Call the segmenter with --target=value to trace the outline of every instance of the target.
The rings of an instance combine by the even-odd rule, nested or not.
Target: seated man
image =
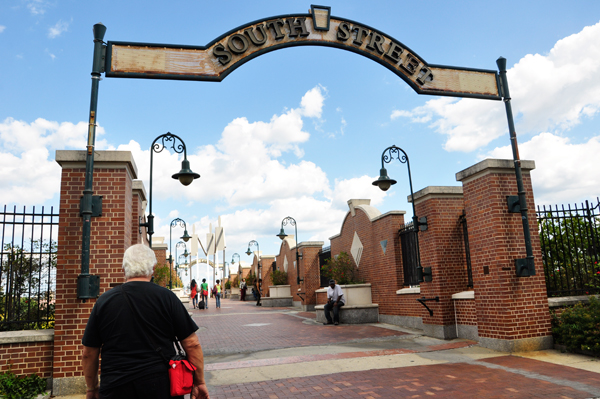
[[[339,316],[340,308],[345,304],[345,300],[341,287],[335,283],[333,279],[329,281],[329,286],[327,289],[327,303],[324,307],[324,311],[327,322],[323,323],[325,325],[333,324],[338,325],[339,323]],[[330,311],[333,311],[333,322],[331,318]]]

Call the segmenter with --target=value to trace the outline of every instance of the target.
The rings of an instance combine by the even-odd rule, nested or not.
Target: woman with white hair
[[[90,315],[82,341],[83,347],[83,369],[87,388],[86,399],[115,398],[126,398],[163,399],[170,398],[168,366],[154,346],[156,344],[167,358],[171,358],[175,353],[173,342],[178,338],[187,354],[188,359],[196,368],[191,396],[192,399],[209,397],[204,378],[202,349],[195,332],[198,328],[177,296],[169,290],[152,283],[151,280],[157,261],[153,250],[142,244],[132,246],[125,251],[123,265],[126,282],[120,286],[106,291],[97,301]],[[99,385],[98,372],[100,351],[102,355],[102,381]]]

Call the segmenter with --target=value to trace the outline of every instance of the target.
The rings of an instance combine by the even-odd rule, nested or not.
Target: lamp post
[[[300,279],[299,262],[301,255],[299,255],[298,250],[297,224],[294,218],[288,216],[282,220],[281,228],[280,232],[277,236],[283,241],[287,235],[284,231],[284,226],[289,224],[295,227],[296,250],[296,257],[297,279],[298,286],[303,279]]]
[[[173,260],[172,253],[172,228],[178,225],[184,228],[184,233],[182,237],[180,237],[185,243],[192,237],[188,235],[186,223],[181,218],[177,218],[171,221],[170,228],[170,235],[169,246],[170,250],[169,257],[170,268],[169,289],[173,288],[172,287],[172,264]],[[187,253],[187,248],[186,251]]]
[[[257,261],[258,269],[258,274],[257,278],[259,282],[258,287],[259,287],[259,291],[261,291],[260,281],[261,277],[261,272],[260,251],[258,242],[254,240],[253,240],[249,242],[248,247],[246,254],[249,256],[253,253],[250,251],[250,247],[254,245],[258,246],[257,247],[258,257],[258,263]]]
[[[176,274],[178,271],[179,262],[178,249],[181,249],[179,248],[185,249],[185,253],[187,256],[187,246],[185,242],[184,241],[180,241],[175,245],[176,255],[175,259],[176,261]]]
[[[232,256],[232,258],[231,263],[234,264],[234,257],[236,257],[237,255],[238,261],[238,282],[241,282],[241,265],[240,256],[238,253],[234,253]]]
[[[378,186],[383,191],[387,191],[391,185],[396,184],[396,181],[387,176],[387,171],[384,166],[384,163],[390,163],[394,158],[398,159],[401,163],[406,163],[408,170],[408,174],[413,214],[413,225],[416,230],[415,237],[416,244],[417,270],[417,276],[418,282],[431,281],[431,275],[430,268],[427,267],[426,274],[421,266],[419,246],[418,231],[425,231],[427,228],[427,219],[424,217],[419,219],[416,214],[409,159],[404,150],[394,145],[383,150],[381,161],[382,165],[380,171],[380,175],[378,179],[371,184]],[[424,281],[424,274],[428,275]]]
[[[141,227],[147,227],[147,233],[149,237],[149,245],[152,249],[152,236],[154,233],[154,226],[153,222],[154,216],[152,213],[152,206],[153,154],[154,152],[159,153],[170,144],[172,149],[177,153],[184,153],[184,158],[180,172],[172,175],[172,178],[180,181],[185,186],[187,186],[193,182],[193,180],[199,178],[200,175],[191,171],[189,162],[187,159],[187,153],[185,144],[181,138],[168,132],[157,137],[152,143],[150,150],[151,159],[150,162],[149,199],[149,212],[146,223],[142,223],[142,216],[140,216],[139,223],[139,230],[141,234]],[[179,140],[180,144],[177,144]]]

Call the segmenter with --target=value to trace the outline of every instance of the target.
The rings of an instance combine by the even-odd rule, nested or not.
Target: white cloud
[[[519,145],[520,158],[524,160],[535,160],[536,168],[532,173],[532,182],[534,190],[536,204],[543,205],[579,202],[588,199],[594,199],[600,195],[600,169],[598,165],[597,156],[600,152],[600,136],[594,137],[584,143],[574,144],[567,138],[558,136],[551,133],[542,133]],[[512,153],[510,145],[494,149],[486,156],[492,158],[512,159]]]
[[[5,204],[12,203],[22,204],[41,203],[52,198],[59,193],[60,185],[60,166],[53,160],[55,149],[74,149],[81,150],[85,149],[87,134],[87,123],[81,122],[74,124],[67,122],[60,123],[39,118],[30,124],[7,117],[0,125],[0,188],[0,202]],[[103,128],[98,127],[96,135],[103,135]],[[98,148],[100,149],[107,144],[100,140]]]
[[[321,118],[323,105],[325,99],[322,92],[327,90],[321,86],[317,86],[307,92],[302,98],[301,102],[302,110],[302,115],[307,117],[316,118]]]
[[[542,131],[565,131],[594,115],[600,110],[600,46],[597,39],[600,35],[600,22],[557,42],[547,55],[538,54],[525,56],[507,72],[512,101],[513,110],[519,134],[536,133]],[[488,144],[493,140],[505,134],[507,127],[504,105],[500,102],[469,99],[438,98],[428,101],[425,105],[409,110],[394,110],[390,116],[392,120],[402,117],[410,118],[414,123],[428,123],[440,133],[448,136],[444,149],[450,151],[472,151]]]
[[[67,31],[68,31],[69,23],[61,20],[59,20],[55,25],[49,28],[48,33],[48,37],[52,39],[57,37],[59,36],[63,33]]]
[[[2,33],[6,28],[6,26],[0,25],[0,33]]]
[[[49,5],[49,3],[45,0],[31,0],[27,3],[27,7],[32,14],[35,15],[43,15],[46,11],[46,9]]]

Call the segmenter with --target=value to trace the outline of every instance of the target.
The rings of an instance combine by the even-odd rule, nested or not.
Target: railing
[[[43,206],[41,213],[36,213],[35,206],[31,212],[27,212],[25,206],[22,212],[18,212],[15,205],[13,212],[8,212],[5,205],[4,210],[0,215],[2,246],[0,250],[0,331],[8,331],[53,328],[54,324],[54,311],[56,280],[56,248],[58,228],[58,214],[51,208],[50,213],[46,213]]]
[[[323,265],[324,266],[326,261],[331,258],[331,248],[329,245],[328,247],[324,247],[320,250],[318,254],[319,258],[319,270],[321,273],[321,269]],[[329,279],[321,274],[320,275],[320,287],[327,287],[329,284]]]
[[[472,267],[470,253],[470,249],[468,233],[466,214],[464,210],[462,214],[459,218],[459,222],[462,224],[463,234],[463,239],[465,251],[465,256],[467,271],[467,288],[473,288],[473,282]]]
[[[416,236],[418,234],[412,222],[405,225],[399,232],[399,234],[402,252],[403,276],[403,286],[414,286],[419,285],[417,269],[418,267],[418,250]]]
[[[571,207],[571,205],[558,207],[538,207],[537,214],[539,226],[542,255],[548,296],[553,297],[596,294],[600,293],[600,227],[599,213],[600,205],[598,198],[596,205],[591,206],[588,201],[578,206]]]

